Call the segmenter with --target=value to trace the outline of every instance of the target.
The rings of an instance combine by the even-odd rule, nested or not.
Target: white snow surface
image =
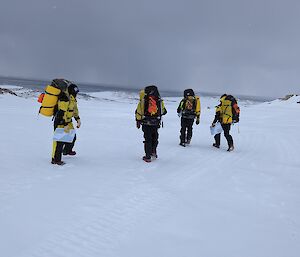
[[[0,88],[7,89],[15,90],[22,89],[24,89],[22,87],[13,85],[0,85]]]
[[[79,109],[83,127],[77,130],[76,157],[64,157],[66,166],[50,165],[53,129],[51,119],[37,115],[39,105],[34,97],[26,98],[0,94],[0,229],[0,256],[9,257],[201,257],[300,257],[300,169],[299,148],[300,106],[298,96],[285,101],[262,103],[240,102],[242,121],[231,130],[235,143],[235,151],[228,153],[223,135],[220,150],[212,147],[213,139],[208,129],[214,117],[214,108],[219,99],[201,97],[202,108],[201,123],[195,127],[191,146],[183,148],[178,145],[179,141],[180,120],[175,112],[180,98],[166,98],[165,103],[168,113],[164,118],[164,127],[159,130],[160,134],[158,152],[159,158],[151,163],[143,163],[143,133],[135,127],[134,113],[138,96],[106,92],[94,94],[94,99],[79,99]]]

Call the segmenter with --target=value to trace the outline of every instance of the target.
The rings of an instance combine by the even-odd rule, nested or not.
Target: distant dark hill
[[[0,77],[0,85],[14,85],[32,89],[43,91],[46,85],[50,84],[52,80],[30,79],[26,78],[6,77]],[[79,82],[75,82],[79,87],[81,92],[86,93],[96,92],[111,91],[120,91],[132,93],[136,92],[138,93],[141,88],[129,88],[123,87],[119,85],[99,84],[95,84]],[[265,101],[274,100],[274,98],[263,97],[251,96],[235,95],[240,99],[246,100],[261,101]],[[175,91],[168,91],[160,90],[161,95],[164,97],[181,97],[183,94],[183,92]],[[221,94],[217,93],[201,92],[195,92],[201,96],[217,97]]]

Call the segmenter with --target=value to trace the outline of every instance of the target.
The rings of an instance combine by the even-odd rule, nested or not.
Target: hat
[[[69,94],[73,95],[75,98],[76,96],[79,91],[79,89],[77,85],[72,83],[72,85],[71,83],[68,87],[68,90]]]

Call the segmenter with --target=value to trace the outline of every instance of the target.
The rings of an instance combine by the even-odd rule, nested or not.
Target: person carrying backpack
[[[145,89],[140,91],[140,100],[136,109],[135,114],[136,121],[136,125],[138,129],[142,126],[142,129],[144,133],[144,145],[145,155],[142,159],[146,162],[151,162],[151,157],[156,160],[157,156],[158,136],[159,138],[158,130],[162,123],[162,115],[166,115],[167,111],[164,105],[164,103],[160,96],[159,92],[156,86],[153,85],[145,87]]]
[[[234,150],[234,144],[233,139],[229,132],[230,132],[231,124],[235,123],[240,121],[239,120],[240,108],[238,107],[237,100],[231,95],[229,95],[223,94],[220,99],[220,103],[216,108],[216,112],[214,120],[211,126],[214,127],[217,122],[221,122],[220,123],[224,132],[224,135],[226,139],[228,144],[228,149],[226,150],[230,152]],[[215,142],[213,145],[214,147],[219,148],[220,146],[220,133],[219,133],[214,136]]]
[[[80,120],[77,102],[76,98],[79,91],[78,87],[76,84],[72,83],[67,88],[69,96],[69,103],[68,110],[66,114],[66,119],[67,123],[69,121],[68,126],[69,124],[70,129],[74,129],[73,123],[72,122],[72,118],[76,119],[77,124],[76,128],[80,128],[81,124],[81,120]],[[73,156],[77,154],[76,153],[73,149],[77,136],[76,137],[76,133],[72,143],[65,143],[64,146],[63,151],[63,155],[69,155]]]
[[[77,128],[81,127],[81,122],[79,117],[77,104],[76,100],[76,96],[78,92],[78,87],[74,84],[66,80],[62,79],[56,79],[52,81],[53,85],[61,89],[61,93],[58,95],[58,99],[54,116],[54,130],[57,128],[64,128],[64,130],[67,134],[72,129],[74,129],[72,122],[73,116],[77,122]],[[76,154],[72,149],[74,145],[76,139],[75,137],[72,143],[68,143],[57,141],[53,141],[52,161],[50,162],[53,164],[62,165],[66,164],[62,160],[62,154],[64,150],[66,154],[74,155]]]
[[[201,109],[200,100],[199,96],[195,96],[193,89],[186,89],[184,92],[184,97],[181,101],[177,109],[178,116],[181,117],[180,143],[181,146],[185,147],[187,145],[185,144],[190,144],[192,137],[193,124],[196,117],[196,124],[197,126],[200,122],[200,115]]]

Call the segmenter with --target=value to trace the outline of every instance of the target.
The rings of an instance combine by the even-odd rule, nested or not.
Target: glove
[[[80,128],[81,124],[81,122],[79,118],[77,121],[77,128]]]
[[[212,123],[211,127],[215,127],[215,123]]]
[[[198,117],[196,120],[196,125],[199,125],[200,121],[200,119]]]
[[[141,121],[136,121],[136,126],[139,130],[140,129],[141,123]]]
[[[177,117],[181,117],[182,115],[182,113],[180,112],[176,114],[179,116]]]
[[[64,128],[64,132],[67,133],[71,132],[70,131],[70,128],[67,124]]]

